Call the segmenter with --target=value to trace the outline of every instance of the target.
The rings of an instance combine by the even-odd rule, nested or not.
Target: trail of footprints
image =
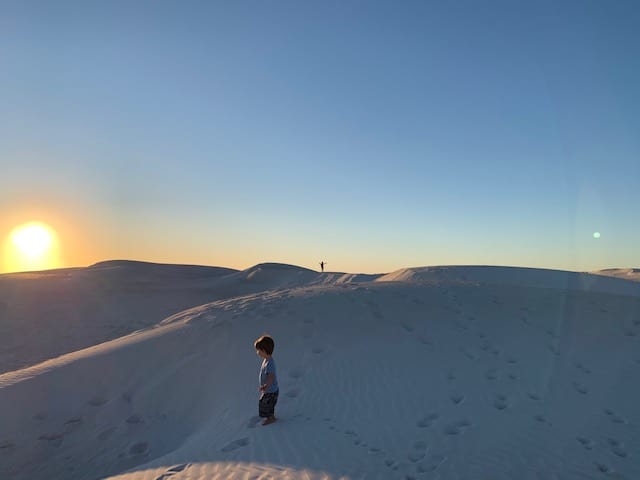
[[[147,440],[135,439],[136,427],[147,422],[143,416],[134,414],[122,420],[120,424],[114,424],[103,429],[96,434],[95,438],[101,442],[108,440],[119,429],[127,428],[127,433],[131,435],[132,439],[126,451],[118,453],[118,458],[122,458],[126,456],[135,456],[146,455],[150,449],[150,444]],[[55,448],[59,447],[63,444],[66,437],[82,429],[85,424],[84,416],[79,415],[70,418],[63,423],[61,428],[41,434],[36,438],[40,441],[45,442],[50,446]],[[94,396],[87,401],[86,405],[90,408],[99,408],[106,404],[111,399],[101,396]],[[49,416],[46,412],[38,412],[32,417],[35,422],[43,422],[47,421]],[[0,449],[12,450],[18,447],[15,444],[9,441],[0,444]],[[120,400],[130,404],[131,402],[131,394],[126,392],[121,395]],[[160,418],[165,419],[167,417],[161,414],[149,419]]]
[[[390,470],[404,475],[405,480],[415,479],[417,475],[436,471],[448,459],[442,452],[431,452],[427,442],[422,439],[415,440],[408,446],[406,456],[400,459],[395,458],[383,449],[368,443],[361,438],[354,429],[345,429],[341,433],[352,440],[353,444],[365,450],[367,454],[381,459],[384,466]],[[430,413],[417,420],[415,425],[418,429],[422,429],[439,426],[441,435],[454,436],[462,434],[473,425],[467,419],[441,424],[441,416],[437,413]],[[335,425],[331,417],[323,417],[323,421],[331,431],[336,432],[340,431]]]
[[[580,361],[573,363],[578,375],[571,383],[572,388],[580,395],[587,395],[591,392],[585,380],[592,374],[592,370]],[[491,367],[485,370],[485,379],[489,382],[495,382],[503,378],[514,382],[519,380],[520,376],[516,371],[510,370],[502,374],[499,368]],[[503,352],[490,341],[485,333],[481,331],[477,333],[482,342],[479,347],[480,351],[494,357],[500,357]],[[629,455],[622,442],[610,437],[605,444],[612,454],[619,458],[625,459]],[[555,329],[546,327],[543,331],[551,341],[547,348],[554,356],[561,356],[558,344],[560,337]],[[505,393],[496,393],[493,397],[491,404],[497,411],[505,411],[511,406],[511,398]],[[448,435],[456,435],[462,433],[471,423],[464,421],[446,425],[443,432]],[[430,428],[440,417],[436,414],[430,414],[418,420],[416,424],[417,428]],[[610,409],[606,408],[602,411],[613,424],[624,424],[628,423],[626,419]],[[481,356],[468,347],[461,347],[457,350],[470,360],[477,361]],[[450,310],[458,315],[462,314],[462,306],[456,296],[445,292],[446,296],[451,300],[454,306]],[[532,415],[532,420],[543,426],[552,427],[552,422],[544,415],[540,413]],[[465,396],[455,390],[448,396],[453,405],[461,405],[465,400]],[[529,318],[529,308],[522,306],[520,319],[526,326],[534,326]],[[418,462],[425,457],[419,449],[414,449],[408,456],[409,462]],[[581,444],[586,450],[591,450],[596,446],[595,442],[584,437],[576,437]],[[640,319],[633,322],[633,326],[623,332],[626,336],[636,336],[635,328],[640,327]],[[467,324],[456,319],[453,325],[455,329],[461,332],[465,332],[469,329]],[[602,473],[609,473],[613,470],[607,464],[595,462],[596,469]],[[530,401],[539,402],[543,399],[535,390],[525,393]],[[518,358],[510,356],[505,359],[508,367],[515,367],[519,362]],[[414,327],[403,321],[400,326],[408,333],[416,335]],[[456,378],[453,373],[449,372],[446,378],[452,383]],[[491,301],[498,306],[502,305],[498,299],[492,297]],[[397,466],[397,462],[388,460],[387,466]],[[417,472],[434,471],[423,466]],[[431,462],[432,469],[438,468],[439,462]],[[468,315],[467,320],[472,322],[475,318]],[[640,365],[640,357],[634,360]],[[414,478],[408,475],[407,479]]]
[[[416,474],[434,472],[447,460],[446,456],[439,453],[429,454],[426,442],[422,440],[416,440],[408,450],[406,461],[415,467]],[[473,425],[467,419],[442,424],[439,431],[444,435],[453,436],[462,434]],[[363,441],[354,430],[346,429],[343,434],[352,438],[353,444],[365,449],[369,455],[385,455],[384,451]],[[489,341],[485,332],[477,332],[479,338],[483,341],[479,349],[485,353],[498,358],[503,352]],[[440,414],[432,413],[416,420],[417,429],[426,429],[436,426],[440,420]],[[628,454],[622,442],[611,438],[606,443],[612,454],[620,458],[627,458]],[[510,408],[510,397],[503,393],[496,393],[492,400],[492,406],[500,412]],[[405,321],[400,323],[402,329],[420,340],[422,344],[432,345],[432,341],[419,334],[413,325]],[[555,355],[561,355],[556,343],[560,337],[555,330],[549,328],[544,331],[554,343],[549,344],[549,350]],[[386,458],[382,463],[391,470],[396,471],[407,463],[391,458]],[[500,379],[501,375],[500,369],[493,367],[485,371],[485,379],[492,382]],[[457,296],[446,293],[455,306],[448,309],[458,315],[463,315],[462,306]],[[613,423],[626,423],[625,419],[608,408],[603,411]],[[465,396],[459,392],[452,392],[449,397],[452,405],[461,405],[465,400]],[[580,395],[587,395],[589,391],[588,385],[576,380],[572,386]],[[531,419],[539,424],[551,427],[552,424],[544,414],[535,414]],[[378,305],[372,301],[367,301],[366,304],[376,318],[383,318]],[[583,437],[577,437],[579,442],[585,449],[590,450],[596,446],[595,442]],[[468,348],[463,347],[458,350],[469,359],[475,361],[480,357]],[[461,332],[467,332],[471,324],[458,320],[454,322],[454,328]],[[592,373],[590,369],[579,361],[573,364],[581,374],[588,375]],[[528,317],[529,309],[522,306],[521,322],[529,326],[533,325]],[[519,380],[519,373],[508,370],[503,378],[513,381]],[[542,400],[538,392],[530,391],[526,394],[530,401],[538,402]],[[519,363],[518,357],[510,356],[504,359],[509,367],[513,367]],[[595,462],[598,471],[606,473],[612,471],[607,465]],[[323,419],[331,431],[339,431],[328,417]],[[448,372],[447,379],[451,382],[457,379],[453,372]],[[496,298],[491,298],[493,303],[499,306],[503,304]],[[417,477],[407,472],[405,479],[410,480]],[[465,319],[470,322],[475,321],[475,316],[469,315]],[[299,378],[295,372],[290,372],[291,378]],[[415,304],[424,304],[424,302],[413,299]],[[296,397],[297,393],[294,389],[290,396]],[[235,444],[230,444],[230,448],[240,448]],[[401,295],[406,301],[409,297]],[[634,326],[640,326],[639,320]]]
[[[625,459],[629,456],[628,452],[625,448],[624,443],[614,438],[608,437],[603,443],[604,449],[620,459]],[[586,451],[593,451],[598,445],[595,441],[585,437],[579,436],[575,438]],[[593,464],[596,470],[601,473],[613,473],[614,471],[612,467],[601,461],[597,460],[593,462]]]

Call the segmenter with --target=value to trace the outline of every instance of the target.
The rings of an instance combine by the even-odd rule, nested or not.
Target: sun
[[[13,229],[9,235],[6,245],[5,254],[7,271],[26,271],[50,269],[58,266],[57,243],[57,237],[55,231],[47,225],[41,222],[30,222],[18,226]]]
[[[52,236],[49,230],[44,226],[37,224],[30,224],[15,231],[12,236],[12,241],[20,253],[29,259],[35,259],[43,256],[51,246],[52,242]]]

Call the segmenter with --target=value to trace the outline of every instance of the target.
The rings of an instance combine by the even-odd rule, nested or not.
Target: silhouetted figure
[[[327,262],[321,261],[320,264],[321,268],[321,272],[324,272],[324,267],[326,263]]]

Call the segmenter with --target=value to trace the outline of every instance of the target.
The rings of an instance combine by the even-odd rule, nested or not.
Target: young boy
[[[259,401],[259,416],[265,418],[261,425],[268,425],[276,421],[274,410],[278,399],[279,389],[276,376],[276,370],[275,363],[272,357],[274,346],[274,341],[270,336],[264,335],[254,342],[256,352],[263,360],[260,371],[259,378],[259,390],[261,393]]]

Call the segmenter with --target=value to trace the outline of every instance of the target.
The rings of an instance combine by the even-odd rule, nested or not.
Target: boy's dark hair
[[[274,348],[274,342],[271,337],[267,335],[263,335],[254,342],[254,347],[259,350],[263,351],[269,355],[272,355]]]

